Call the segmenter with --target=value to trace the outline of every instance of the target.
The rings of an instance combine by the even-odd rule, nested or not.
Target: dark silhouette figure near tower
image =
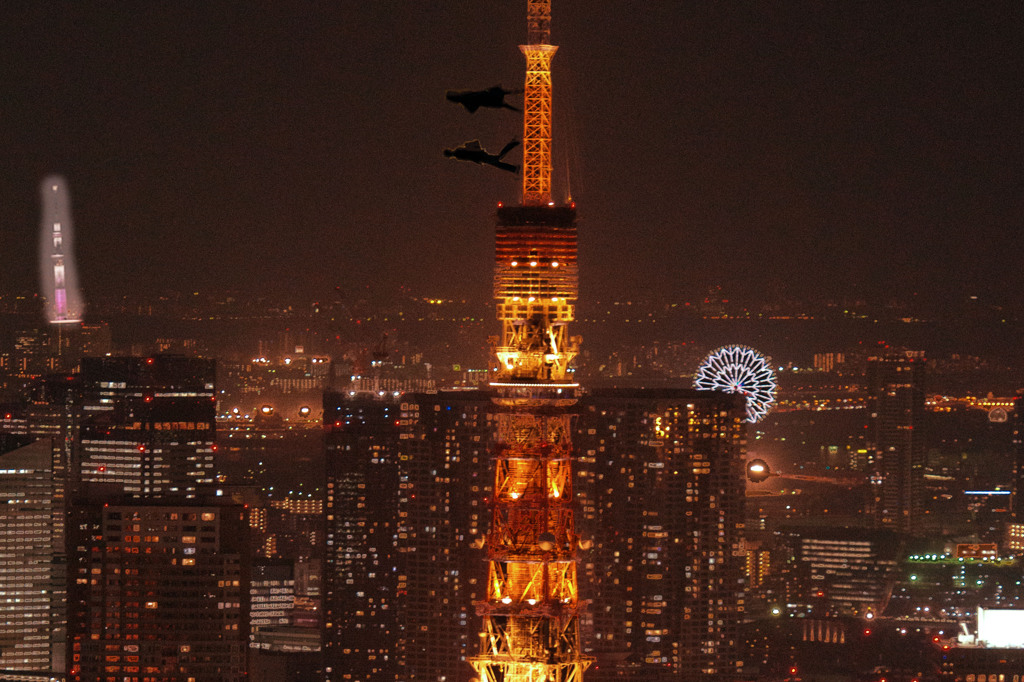
[[[486,164],[513,173],[518,173],[520,167],[500,160],[509,152],[521,143],[513,138],[498,154],[491,154],[482,148],[478,140],[473,140],[453,149],[445,149],[443,153],[445,157],[453,158],[464,161],[469,161],[479,164]]]

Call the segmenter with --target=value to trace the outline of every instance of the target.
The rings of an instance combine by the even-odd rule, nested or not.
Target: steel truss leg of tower
[[[574,528],[572,473],[571,415],[567,410],[576,402],[573,392],[537,386],[504,389],[495,401],[498,406],[498,435],[495,450],[495,472],[491,527],[488,537],[489,561],[486,600],[478,605],[485,622],[481,636],[481,655],[473,660],[482,682],[580,682],[589,660],[581,657],[580,646],[576,559],[577,538]]]

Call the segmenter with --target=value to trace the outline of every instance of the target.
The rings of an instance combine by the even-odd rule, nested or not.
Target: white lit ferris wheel
[[[766,416],[775,400],[777,386],[774,373],[763,355],[754,349],[740,345],[730,345],[719,348],[708,355],[698,369],[695,376],[694,385],[697,390],[713,390],[745,395],[747,401],[745,422],[756,423]]]

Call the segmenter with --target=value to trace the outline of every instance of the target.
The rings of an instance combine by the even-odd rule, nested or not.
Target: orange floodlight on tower
[[[485,599],[477,605],[484,621],[480,654],[471,660],[482,682],[580,682],[590,661],[581,655],[579,623],[582,604],[578,595],[576,554],[579,542],[574,523],[572,409],[578,398],[570,364],[578,352],[579,338],[569,335],[578,289],[576,206],[556,205],[551,201],[551,60],[557,48],[550,44],[550,0],[528,0],[529,44],[521,47],[527,62],[524,109],[523,205],[499,207],[497,217],[494,292],[502,336],[493,339],[498,368],[493,382],[497,435],[494,447],[494,487],[490,504],[491,524],[487,537],[488,573]]]

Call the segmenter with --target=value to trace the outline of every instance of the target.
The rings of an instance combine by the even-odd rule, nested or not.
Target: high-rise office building
[[[40,329],[21,330],[15,334],[13,347],[8,352],[0,353],[0,368],[7,379],[5,388],[12,391],[20,389],[27,380],[35,379],[47,374],[62,371],[62,363],[56,340],[57,332]]]
[[[214,361],[159,354],[151,357],[83,358],[76,412],[81,415],[67,472],[68,522],[68,667],[72,680],[235,680],[245,675],[248,640],[248,521],[246,511],[216,496]]]
[[[283,650],[282,644],[276,639],[275,635],[290,628],[292,624],[291,618],[296,596],[294,573],[294,563],[288,560],[274,559],[261,559],[252,563],[251,570],[250,593],[250,647],[272,651]]]
[[[249,679],[258,681],[295,682],[322,679],[321,650],[321,630],[318,609],[310,596],[310,585],[307,579],[309,562],[298,563],[287,559],[256,559],[251,566],[250,594]]]
[[[907,532],[920,532],[924,518],[924,469],[925,465],[924,418],[924,381],[925,361],[922,353],[908,352],[869,358],[867,368],[868,405],[870,444],[874,514],[879,525]]]
[[[325,633],[325,662],[330,680],[440,680],[466,682],[474,676],[466,660],[477,651],[479,639],[473,604],[484,590],[479,545],[488,521],[485,499],[491,486],[486,471],[493,429],[489,394],[474,391],[398,395],[326,393],[324,409],[327,432],[327,498],[325,508],[327,547],[324,573]]]
[[[53,523],[55,500],[52,473],[52,448],[49,439],[35,441],[0,455],[0,603],[0,679],[48,679],[64,671],[65,645],[64,603],[63,524],[58,528]]]
[[[50,502],[51,564],[66,573],[71,609],[60,614],[56,630],[68,623],[66,668],[74,680],[232,680],[244,676],[248,634],[248,522],[242,509],[203,502],[204,495],[216,492],[214,361],[171,356],[83,358],[81,374],[50,377],[35,385],[26,402],[2,414],[2,430],[45,438],[50,462]],[[63,601],[65,589],[53,590],[56,601]]]
[[[84,419],[80,429],[80,455],[72,472],[72,485],[82,487],[85,495],[92,491],[116,495],[127,494],[137,497],[196,498],[203,486],[210,488],[216,481],[214,459],[216,398],[214,389],[215,365],[213,360],[164,355],[149,357],[117,357],[83,358],[81,375]]]
[[[785,533],[794,553],[795,569],[790,576],[794,601],[808,613],[821,617],[878,615],[885,606],[897,568],[897,560],[902,547],[897,535],[886,529],[848,528],[795,528]]]
[[[68,611],[69,679],[84,682],[143,682],[150,679],[166,682],[232,682],[246,679],[246,655],[248,644],[248,557],[246,512],[242,507],[191,502],[181,505],[128,499],[118,502],[77,503],[69,515]]]
[[[712,675],[724,681],[741,670],[737,628],[744,612],[743,554],[740,542],[743,521],[745,436],[742,398],[683,389],[596,391],[579,398],[573,437],[579,451],[574,487],[579,510],[580,584],[587,586],[592,607],[582,630],[586,650],[598,660],[586,678],[683,679]],[[477,651],[479,626],[473,608],[486,592],[481,545],[493,513],[487,506],[493,483],[487,470],[500,415],[489,390],[377,396],[330,393],[326,398],[328,465],[326,599],[326,649],[335,679],[468,681],[476,676],[465,661]]]
[[[743,533],[745,490],[744,470],[745,448],[744,403],[738,396],[681,389],[614,389],[593,391],[580,401],[576,439],[580,454],[576,484],[581,510],[579,527],[582,540],[593,548],[584,554],[583,579],[591,601],[585,645],[596,657],[595,667],[588,674],[589,679],[733,679],[743,672],[739,627],[745,608]]]
[[[479,624],[475,606],[486,591],[480,545],[490,519],[486,505],[492,482],[486,471],[491,460],[494,419],[490,395],[471,391],[406,395],[402,480],[408,496],[400,513],[400,567],[408,592],[408,601],[402,608],[405,680],[462,682],[473,677],[468,659],[479,651]]]
[[[1013,452],[1014,456],[1013,489],[1011,501],[1011,520],[1006,526],[1005,530],[1004,545],[1008,553],[1017,555],[1024,554],[1024,395],[1020,391],[1014,400],[1014,408],[1012,413],[1013,427]]]
[[[34,442],[28,449],[17,450],[19,457],[31,449],[33,454],[19,464],[13,452],[2,466],[7,505],[3,505],[5,516],[0,522],[0,533],[8,543],[5,575],[14,578],[14,584],[3,586],[10,598],[6,605],[12,614],[3,619],[12,625],[34,614],[40,594],[35,591],[39,571],[48,572],[50,585],[43,589],[49,604],[45,636],[38,632],[29,635],[36,646],[48,645],[54,662],[46,668],[55,674],[66,669],[66,529],[65,516],[70,470],[77,451],[78,428],[81,421],[81,392],[79,382],[72,375],[52,375],[34,382],[25,393],[20,403],[6,406],[0,413],[0,442]],[[49,675],[38,676],[22,671],[0,673],[0,679],[49,680]],[[25,644],[5,637],[0,649],[13,655]],[[19,597],[17,585],[31,585],[35,598]],[[34,519],[27,528],[24,524],[25,514]],[[26,538],[31,541],[27,546],[19,542]],[[29,605],[23,610],[18,599]]]
[[[0,433],[22,435],[35,439],[44,439],[51,445],[52,511],[52,528],[55,535],[55,545],[61,557],[56,561],[63,562],[64,545],[65,509],[72,473],[72,463],[77,460],[79,429],[82,420],[81,399],[81,385],[75,375],[52,375],[34,382],[27,391],[22,403],[6,407],[0,414]]]
[[[347,394],[327,393],[324,397],[327,466],[325,514],[326,527],[324,617],[324,659],[326,680],[396,680],[400,670],[396,643],[400,637],[396,603],[399,591],[406,588],[396,568],[397,511],[400,499],[398,453],[400,406],[396,400],[350,399]]]
[[[319,652],[321,648],[321,634],[318,605],[319,599],[319,571],[318,562],[298,562],[288,559],[256,559],[251,566],[250,597],[250,648],[275,653],[304,653]],[[311,585],[310,576],[315,580]]]
[[[159,355],[147,358],[131,357],[83,358],[81,374],[52,375],[38,380],[27,391],[24,402],[6,407],[0,415],[0,432],[52,439],[55,496],[59,503],[55,508],[54,526],[62,526],[63,500],[77,496],[104,495],[187,499],[196,497],[204,487],[210,491],[217,480],[215,462],[215,419],[214,360]]]

